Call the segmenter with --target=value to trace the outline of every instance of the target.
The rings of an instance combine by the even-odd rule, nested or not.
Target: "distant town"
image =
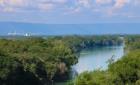
[[[30,33],[22,33],[15,31],[13,32],[8,32],[7,35],[10,36],[27,36],[25,37],[31,36],[36,34]]]

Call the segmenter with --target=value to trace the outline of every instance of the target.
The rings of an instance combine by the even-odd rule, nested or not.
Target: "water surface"
[[[114,46],[100,47],[96,47],[92,49],[87,50],[83,50],[80,54],[80,56],[78,60],[79,62],[75,65],[74,65],[72,69],[73,69],[73,71],[72,76],[74,77],[77,73],[79,74],[85,71],[92,71],[98,69],[102,69],[104,70],[108,68],[108,63],[107,61],[113,57],[113,58],[115,61],[121,58],[124,54],[124,45],[120,46]],[[61,82],[63,83],[58,83],[55,85],[66,85],[66,82]]]
[[[124,52],[123,47],[125,46],[109,46],[107,47],[97,47],[93,49],[87,50],[82,51],[80,54],[79,61],[73,68],[79,73],[86,71],[91,71],[97,69],[107,69],[108,65],[108,62],[107,61],[113,57],[114,60],[117,60],[123,56]]]

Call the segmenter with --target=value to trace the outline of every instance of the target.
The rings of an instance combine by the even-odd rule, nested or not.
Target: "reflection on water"
[[[80,53],[79,61],[76,65],[71,68],[73,68],[72,71],[72,78],[79,74],[80,73],[84,72],[85,71],[92,71],[100,68],[104,70],[105,69],[107,69],[108,65],[107,61],[113,57],[115,61],[122,57],[124,54],[124,45],[120,46],[115,46],[101,47],[97,47],[93,49],[85,50]],[[55,84],[56,85],[66,85],[67,82],[63,82]]]
[[[91,71],[97,69],[107,69],[108,64],[107,61],[113,56],[114,56],[114,60],[117,60],[123,56],[124,52],[123,48],[125,47],[123,46],[111,46],[107,47],[97,47],[93,49],[83,51],[80,53],[79,62],[74,66],[72,67],[79,73],[86,71]]]

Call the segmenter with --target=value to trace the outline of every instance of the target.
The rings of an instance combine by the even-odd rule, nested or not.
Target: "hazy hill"
[[[38,35],[60,35],[77,34],[139,34],[140,32],[140,24],[138,23],[109,23],[111,24],[107,23],[101,24],[103,23],[97,24],[39,24],[27,23],[23,23],[7,22],[0,22],[0,34],[2,35],[6,35],[7,33],[16,31],[18,33],[32,33]]]

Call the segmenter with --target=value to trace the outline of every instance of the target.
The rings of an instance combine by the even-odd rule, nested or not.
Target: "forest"
[[[71,81],[68,85],[140,85],[140,36],[138,35],[128,35],[124,37],[125,39],[125,49],[126,53],[125,54],[122,58],[115,62],[114,63],[113,59],[110,60],[110,64],[108,65],[108,69],[104,71],[105,70],[100,70],[100,69],[90,72],[85,72],[79,75],[78,76],[78,77]]]
[[[82,49],[88,49],[93,48],[97,46],[105,46],[120,45],[123,43],[123,39],[119,36],[114,35],[98,36],[80,36],[74,35],[76,36],[54,36],[44,37],[17,37],[19,38],[11,37],[1,37],[0,40],[0,85],[53,85],[54,82],[63,81],[68,80],[70,75],[69,73],[71,69],[71,66],[75,65],[78,61],[79,53]],[[75,83],[78,85],[92,85],[92,83],[86,83],[92,81],[93,77],[88,76],[91,73],[85,73],[80,75],[76,78],[76,83],[75,81],[70,83],[72,85]],[[106,72],[97,72],[103,77],[104,77]],[[84,77],[84,81],[79,78],[83,76],[87,76],[89,78]],[[114,66],[115,65],[110,65],[110,70],[113,70]],[[99,77],[100,79],[100,76],[96,77],[98,78]],[[93,74],[94,76],[94,71]]]

